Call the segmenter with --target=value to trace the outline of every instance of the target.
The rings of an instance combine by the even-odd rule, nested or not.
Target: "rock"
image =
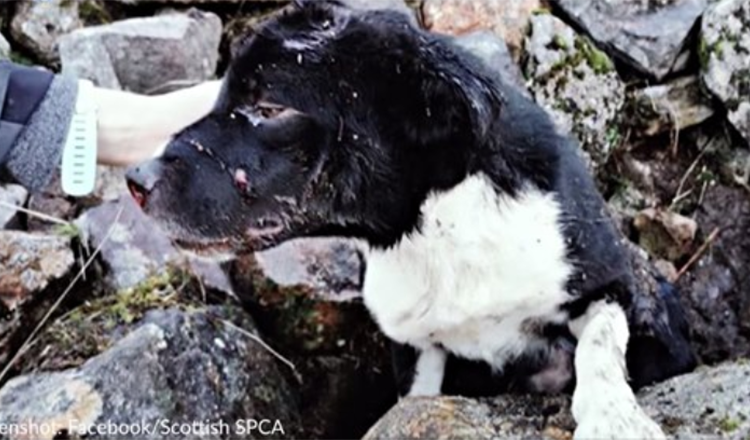
[[[575,425],[569,413],[568,397],[553,397],[547,398],[527,396],[503,396],[490,400],[477,400],[458,397],[418,398],[404,398],[365,434],[364,440],[387,439],[465,439],[490,438],[538,438],[542,433],[542,438],[559,440],[570,438],[571,432]]]
[[[750,192],[750,151],[745,149],[735,148],[726,152],[725,160],[722,161],[720,171],[723,178],[727,181],[741,186]]]
[[[655,1],[633,0],[552,0],[553,4],[588,34],[599,46],[608,48],[609,52],[634,68],[659,80],[684,66],[677,63],[681,53],[685,47],[692,29],[708,4],[710,0],[684,0],[680,1],[662,0]]]
[[[17,226],[18,217],[18,211],[10,207],[2,205],[7,205],[21,207],[25,204],[28,196],[27,190],[21,186],[9,184],[10,185],[0,185],[0,230],[7,229]]]
[[[521,70],[512,57],[505,42],[495,34],[486,30],[481,30],[462,35],[456,38],[456,43],[475,55],[485,62],[493,71],[497,71],[501,76],[505,83],[515,86],[521,92],[529,96]]]
[[[215,14],[202,12],[193,9],[185,13],[172,13],[153,17],[128,19],[110,24],[80,29],[61,38],[60,45],[63,72],[92,80],[101,87],[145,93],[168,82],[176,80],[207,80],[214,75],[218,59],[218,50],[222,28],[221,21]],[[137,63],[132,60],[142,60]]]
[[[237,0],[111,0],[120,3],[128,4],[151,3],[162,3],[179,5],[182,4],[223,4],[236,5]],[[248,3],[271,4],[277,4],[281,5],[290,1],[288,0],[249,0]]]
[[[634,226],[639,232],[639,245],[648,251],[650,255],[665,259],[669,261],[675,261],[685,256],[689,253],[698,228],[697,224],[694,220],[665,209],[647,208],[637,214],[634,220]]]
[[[702,78],[707,88],[723,102],[728,112],[728,119],[749,144],[750,142],[750,55],[750,4],[745,0],[721,0],[710,8],[703,17],[699,49],[702,67]]]
[[[711,100],[701,89],[699,78],[695,76],[687,76],[672,81],[666,84],[652,86],[636,91],[630,98],[629,102],[631,119],[628,123],[633,126],[641,135],[652,136],[666,131],[681,130],[697,125],[705,121],[715,113]]]
[[[484,29],[493,31],[507,43],[515,61],[520,59],[522,44],[528,28],[529,19],[534,12],[540,9],[542,4],[540,0],[510,0],[506,1],[486,0],[425,0],[422,4],[422,11],[425,27],[432,31],[454,35],[458,35]]]
[[[355,9],[370,10],[393,10],[401,12],[410,17],[416,25],[417,21],[417,18],[414,10],[409,7],[404,0],[343,0],[342,2],[348,7]]]
[[[571,28],[550,14],[540,14],[532,17],[530,34],[525,45],[528,58],[524,69],[531,83],[530,87],[535,98],[550,114],[552,118],[562,132],[571,133],[579,140],[586,154],[584,155],[593,171],[598,171],[607,160],[620,141],[619,117],[624,103],[624,87],[608,56],[583,37],[577,35]]]
[[[31,193],[28,202],[28,209],[33,212],[41,213],[45,215],[59,220],[70,221],[74,219],[76,212],[76,207],[72,201],[62,190],[59,173],[54,173],[50,181],[42,190]],[[29,215],[27,225],[29,231],[46,232],[53,231],[58,225],[55,223],[37,216]]]
[[[655,415],[655,420],[663,426],[666,433],[677,439],[693,439],[699,437],[708,437],[730,439],[746,439],[750,433],[750,407],[746,402],[750,393],[750,363],[745,360],[724,364],[714,367],[702,367],[695,372],[674,378],[639,392],[639,400],[648,413]]]
[[[62,0],[34,1],[28,1],[18,2],[16,12],[10,24],[11,34],[16,41],[42,60],[47,63],[55,64],[59,61],[58,42],[60,37],[82,26],[78,14],[79,2]]]
[[[703,362],[715,362],[730,358],[750,355],[750,286],[750,277],[746,276],[750,261],[750,237],[747,233],[750,227],[750,200],[745,189],[717,184],[707,188],[703,202],[693,215],[701,228],[700,243],[705,242],[712,232],[718,229],[718,234],[702,256],[680,280],[678,285],[688,306],[692,337]]]
[[[496,398],[475,400],[458,397],[416,398],[404,398],[370,429],[364,439],[418,439],[539,438],[554,440],[570,440],[576,425],[570,413],[569,396],[546,396],[504,395]],[[750,393],[750,363],[740,361],[711,368],[703,368],[695,372],[674,378],[641,391],[637,399],[646,412],[663,426],[664,431],[678,439],[687,439],[702,436],[735,439],[745,439],[750,431],[750,407],[741,403]]]
[[[102,201],[109,201],[114,200],[122,196],[129,194],[127,187],[125,178],[126,168],[110,166],[98,165],[97,169],[96,186],[92,195]]]
[[[281,287],[303,286],[308,289],[317,297],[331,301],[346,301],[360,296],[365,268],[364,258],[357,242],[338,238],[308,238],[290,241],[279,246],[256,254],[256,260],[259,268],[268,279]]]
[[[70,272],[73,267],[75,260],[70,245],[70,237],[32,234],[19,231],[0,231],[0,303],[6,311],[13,311],[34,293],[44,290],[51,282],[62,278]]]
[[[75,222],[92,249],[101,248],[100,256],[107,270],[105,281],[112,290],[118,291],[136,286],[154,274],[163,271],[167,265],[185,266],[205,282],[208,287],[232,296],[231,284],[218,261],[189,257],[176,249],[167,235],[150,217],[146,216],[128,194],[115,200],[107,202],[87,211]]]
[[[209,438],[257,438],[263,431],[270,438],[293,438],[299,435],[299,416],[291,390],[277,368],[277,362],[267,350],[249,335],[256,334],[252,321],[238,310],[227,307],[210,307],[192,311],[169,309],[148,312],[138,326],[103,353],[90,359],[79,367],[57,372],[37,372],[11,379],[0,391],[0,425],[34,423],[48,427],[49,431],[33,437],[52,439],[56,434],[74,437],[96,434],[94,438],[194,438],[198,436]],[[247,421],[265,421],[259,430],[247,431]],[[157,430],[152,433],[127,431],[129,425]],[[107,426],[118,427],[126,432],[106,432]],[[176,426],[176,432],[165,431]],[[11,435],[10,439],[23,437]]]
[[[11,48],[9,43],[5,37],[1,34],[0,35],[0,60],[9,58],[11,53]]]
[[[0,231],[0,318],[0,362],[1,371],[23,340],[33,329],[37,323],[48,310],[50,305],[56,301],[65,286],[61,286],[73,271],[75,264],[75,258],[70,246],[70,237],[32,234],[19,231]]]

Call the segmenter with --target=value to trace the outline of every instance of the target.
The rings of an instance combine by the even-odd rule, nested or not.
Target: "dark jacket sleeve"
[[[0,181],[18,183],[33,191],[43,188],[59,168],[62,151],[74,111],[77,94],[77,83],[75,79],[17,65],[6,63],[5,68],[10,67],[11,78],[8,82],[0,120],[4,124],[6,135],[8,127],[21,127],[20,132],[16,129],[14,139],[4,157],[0,158]]]

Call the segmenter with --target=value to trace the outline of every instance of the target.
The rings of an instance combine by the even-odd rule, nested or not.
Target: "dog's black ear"
[[[430,72],[422,83],[422,92],[425,105],[423,123],[414,128],[418,130],[415,134],[417,142],[427,145],[444,140],[470,136],[473,139],[482,139],[488,132],[491,125],[500,115],[502,98],[498,89],[494,83],[481,76],[476,75],[461,66],[453,65],[445,69],[439,68],[435,71]]]

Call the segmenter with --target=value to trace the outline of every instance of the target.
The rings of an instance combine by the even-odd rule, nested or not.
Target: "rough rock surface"
[[[206,80],[214,75],[218,58],[218,49],[222,30],[221,20],[213,13],[201,12],[193,9],[186,13],[172,13],[153,17],[129,19],[106,25],[85,28],[71,33],[60,39],[60,50],[63,72],[86,78],[105,88],[122,89],[145,93],[170,81],[179,80]],[[152,66],[161,66],[157,70]]]
[[[505,83],[516,86],[521,91],[528,96],[529,94],[521,71],[518,65],[513,59],[505,42],[493,32],[485,30],[479,30],[462,35],[456,38],[456,42],[465,49],[481,59],[494,71],[499,72]]]
[[[47,310],[48,306],[58,299],[59,294],[52,291],[73,271],[75,260],[70,245],[70,237],[31,234],[19,231],[0,231],[0,318],[0,370],[4,367],[24,337],[30,333],[38,321]]]
[[[747,439],[750,434],[750,372],[750,361],[740,360],[736,362],[724,364],[714,367],[702,367],[693,373],[674,378],[639,392],[639,400],[649,414],[656,415],[655,420],[662,425],[666,433],[677,439],[712,438],[737,439]]]
[[[532,17],[530,34],[525,45],[528,56],[525,69],[535,99],[549,112],[561,131],[572,134],[579,140],[593,170],[597,172],[620,142],[619,118],[625,99],[624,87],[609,57],[603,52],[560,20],[549,14],[540,14]]]
[[[417,23],[417,18],[414,10],[409,7],[404,0],[343,0],[343,3],[349,7],[367,10],[393,10],[400,11],[414,20],[414,23]]]
[[[351,240],[332,238],[312,238],[289,241],[278,247],[256,254],[256,260],[259,267],[268,279],[283,287],[303,285],[308,287],[314,294],[322,299],[333,301],[349,300],[360,296],[365,268],[364,257],[360,249],[361,244]]]
[[[0,60],[2,59],[6,59],[10,57],[11,49],[10,45],[6,38],[1,34],[0,35]]]
[[[158,226],[155,222],[144,214],[130,196],[126,195],[115,200],[104,203],[88,211],[75,221],[92,249],[101,248],[101,257],[107,269],[107,284],[114,290],[126,289],[137,285],[169,264],[187,264],[194,273],[205,281],[207,286],[231,294],[231,285],[218,262],[202,258],[192,258],[184,255],[173,246],[170,239]]]
[[[683,130],[697,125],[705,121],[715,114],[711,99],[703,92],[698,76],[685,76],[665,84],[657,85],[638,90],[632,94],[628,104],[631,108],[632,119],[626,122],[631,125],[642,135],[649,136],[672,130]]]
[[[504,39],[507,43],[515,59],[519,60],[523,40],[527,30],[530,16],[541,7],[541,2],[537,0],[509,0],[505,1],[489,0],[423,0],[422,11],[425,27],[436,32],[457,35],[480,30],[491,30]]]
[[[679,62],[681,53],[687,44],[690,32],[708,4],[709,0],[684,0],[680,1],[662,0],[655,1],[635,0],[552,0],[553,4],[559,7],[563,13],[576,23],[599,44],[609,48],[610,52],[635,68],[660,80],[670,73],[683,67]]]
[[[1,203],[13,206],[23,206],[25,203],[28,196],[28,191],[24,188],[22,186],[9,184],[10,185],[0,185],[0,201]],[[13,227],[17,223],[18,215],[18,211],[10,207],[0,205],[0,230]]]
[[[0,236],[0,302],[6,310],[13,310],[31,294],[43,290],[53,281],[64,277],[72,268],[75,261],[70,245],[70,237],[30,234],[19,231],[1,231]]]
[[[17,9],[10,26],[11,34],[16,41],[42,60],[53,64],[59,62],[58,43],[60,37],[82,26],[79,16],[79,2],[55,0],[53,1],[28,1],[18,2]]]
[[[364,439],[407,439],[541,438],[553,440],[570,439],[576,425],[570,413],[568,396],[549,397],[515,395],[481,400],[452,397],[404,399],[380,420],[366,435]],[[648,414],[661,424],[665,432],[679,439],[686,439],[707,436],[712,438],[745,439],[750,431],[750,407],[745,402],[750,394],[750,364],[741,361],[712,368],[704,368],[692,373],[678,377],[641,391],[637,398]]]
[[[201,433],[203,438],[258,438],[259,432],[242,432],[237,422],[250,419],[278,421],[281,430],[266,438],[293,438],[299,435],[299,416],[291,390],[277,368],[277,362],[267,351],[247,334],[256,332],[247,315],[228,307],[213,307],[194,311],[171,309],[149,312],[137,328],[119,340],[107,351],[89,360],[79,367],[58,372],[38,372],[14,378],[0,390],[0,424],[33,423],[49,426],[50,431],[36,438],[52,439],[57,431],[72,436],[85,435],[93,425],[110,423],[119,426],[137,424],[159,430],[153,433],[94,434],[92,438],[194,438]],[[221,422],[227,426],[223,432],[202,431],[192,422]],[[177,424],[177,434],[161,430]]]
[[[745,189],[716,185],[706,191],[705,201],[696,214],[696,220],[703,230],[703,241],[718,227],[719,233],[709,249],[694,266],[692,271],[680,280],[679,286],[688,305],[693,338],[703,361],[713,363],[731,356],[750,356],[750,294],[750,279],[747,275],[747,269],[750,265],[750,238],[747,233],[750,228],[750,200]]]
[[[709,90],[723,102],[728,112],[728,119],[746,140],[750,144],[750,4],[745,0],[722,0],[711,7],[703,17],[699,53],[703,67],[703,80]]]

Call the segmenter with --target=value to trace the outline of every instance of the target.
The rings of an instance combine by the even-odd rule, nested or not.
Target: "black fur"
[[[419,208],[430,192],[449,189],[473,173],[489,175],[497,190],[514,196],[525,184],[554,193],[561,204],[570,260],[576,262],[576,273],[567,286],[576,300],[563,306],[573,318],[583,313],[592,301],[603,299],[620,302],[628,311],[632,337],[627,359],[633,385],[640,386],[692,369],[696,362],[686,341],[686,329],[678,299],[667,289],[639,290],[625,249],[608,216],[602,199],[571,140],[558,134],[547,114],[446,38],[417,29],[402,13],[387,11],[356,12],[329,1],[301,1],[283,14],[265,23],[250,36],[230,65],[221,96],[212,114],[176,137],[161,160],[161,178],[153,187],[143,188],[143,167],[130,171],[131,186],[148,196],[143,209],[172,227],[176,237],[187,244],[224,242],[259,250],[296,236],[341,235],[365,238],[373,247],[388,248],[419,227]],[[508,368],[501,387],[451,380],[452,362],[444,389],[467,394],[494,392],[542,370],[550,358],[544,353],[536,359],[519,359],[517,368]],[[257,118],[265,102],[295,110],[294,114],[264,119],[255,127],[246,117]],[[551,342],[569,337],[565,331],[543,329]],[[413,362],[407,351],[396,363],[411,369]],[[249,184],[238,185],[236,170],[245,170]],[[482,365],[465,365],[469,371],[481,371]],[[411,381],[408,373],[398,375],[403,383]]]

